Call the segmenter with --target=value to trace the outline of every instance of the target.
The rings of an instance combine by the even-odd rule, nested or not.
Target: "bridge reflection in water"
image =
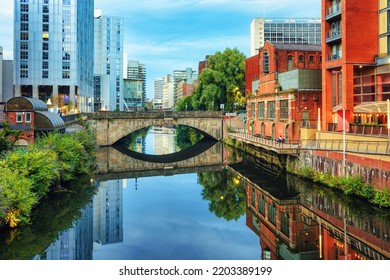
[[[178,174],[196,173],[210,171],[220,171],[224,167],[223,148],[223,143],[205,138],[193,146],[179,152],[165,155],[151,155],[138,153],[119,146],[100,147],[97,156],[97,169],[95,173],[95,180],[100,181],[135,178],[154,176],[168,176]]]
[[[256,166],[266,166],[249,155],[245,155],[239,158],[239,162],[228,164],[227,157],[230,153],[229,149],[224,147],[220,142],[216,142],[208,149],[199,154],[186,159],[181,155],[163,157],[154,157],[153,162],[147,162],[152,156],[144,156],[131,152],[126,154],[112,147],[100,147],[98,155],[98,169],[95,176],[95,181],[101,181],[130,178],[138,178],[150,176],[166,176],[178,174],[222,171],[224,167],[245,182],[247,201],[246,224],[251,229],[259,236],[263,259],[312,259],[335,260],[340,259],[357,260],[361,259],[382,260],[390,259],[390,216],[388,210],[380,209],[351,197],[347,197],[330,189],[320,187],[296,177],[275,172],[271,173],[263,168],[256,168]],[[138,158],[129,157],[130,153]],[[182,160],[174,161],[175,157]]]
[[[390,259],[390,219],[388,209],[381,209],[325,188],[320,187],[291,175],[274,177],[263,170],[253,169],[254,161],[244,162],[231,165],[230,170],[245,180],[247,192],[247,225],[259,236],[263,259],[286,259],[363,260],[385,260]]]

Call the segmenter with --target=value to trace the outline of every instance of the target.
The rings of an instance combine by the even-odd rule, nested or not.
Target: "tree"
[[[224,170],[219,172],[207,172],[199,173],[198,176],[199,183],[203,186],[202,194],[202,198],[209,201],[209,210],[217,216],[223,218],[228,221],[233,220],[237,220],[246,213],[246,192],[245,185],[240,178],[227,170]]]
[[[245,84],[245,62],[246,56],[236,48],[232,49],[228,48],[223,52],[217,52],[212,56],[210,56],[208,68],[204,69],[199,77],[198,85],[195,89],[191,99],[192,103],[192,107],[198,110],[218,110],[223,103],[226,111],[232,111],[238,106],[242,106],[246,103],[244,95],[242,92]]]

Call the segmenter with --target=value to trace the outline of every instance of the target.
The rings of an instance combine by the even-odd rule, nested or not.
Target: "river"
[[[176,162],[162,159],[161,155],[173,154],[182,157],[178,152],[189,145],[182,145],[178,148],[175,130],[155,129],[133,139],[130,146],[139,154],[160,155],[150,163],[130,156],[113,147],[100,148],[97,157],[97,170],[91,175],[80,178],[65,191],[54,192],[34,210],[30,224],[11,230],[1,230],[0,235],[0,259],[109,260],[201,260],[312,259],[368,259],[385,260],[390,258],[390,210],[378,208],[356,198],[347,197],[340,193],[274,170],[267,170],[266,165],[257,159],[214,142],[206,152],[199,147],[194,149],[203,153],[189,152],[190,158]]]

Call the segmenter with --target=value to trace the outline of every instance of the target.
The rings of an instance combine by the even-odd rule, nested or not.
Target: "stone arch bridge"
[[[88,122],[96,133],[97,143],[100,146],[110,146],[122,138],[131,133],[140,129],[151,126],[176,125],[184,125],[196,129],[212,138],[219,140],[223,140],[223,121],[221,112],[201,111],[190,111],[180,112],[156,110],[149,110],[151,111],[139,112],[123,112],[101,111],[87,114]]]

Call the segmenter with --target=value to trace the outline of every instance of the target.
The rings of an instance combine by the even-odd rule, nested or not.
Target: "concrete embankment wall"
[[[379,190],[383,190],[386,188],[390,191],[390,157],[386,156],[355,154],[346,154],[346,171],[349,176],[361,176],[365,182],[373,186]],[[287,166],[288,171],[294,173],[299,173],[299,169],[306,167],[318,172],[326,174],[331,174],[332,176],[339,177],[343,175],[343,155],[341,152],[314,150],[301,150],[299,157],[290,157]]]

